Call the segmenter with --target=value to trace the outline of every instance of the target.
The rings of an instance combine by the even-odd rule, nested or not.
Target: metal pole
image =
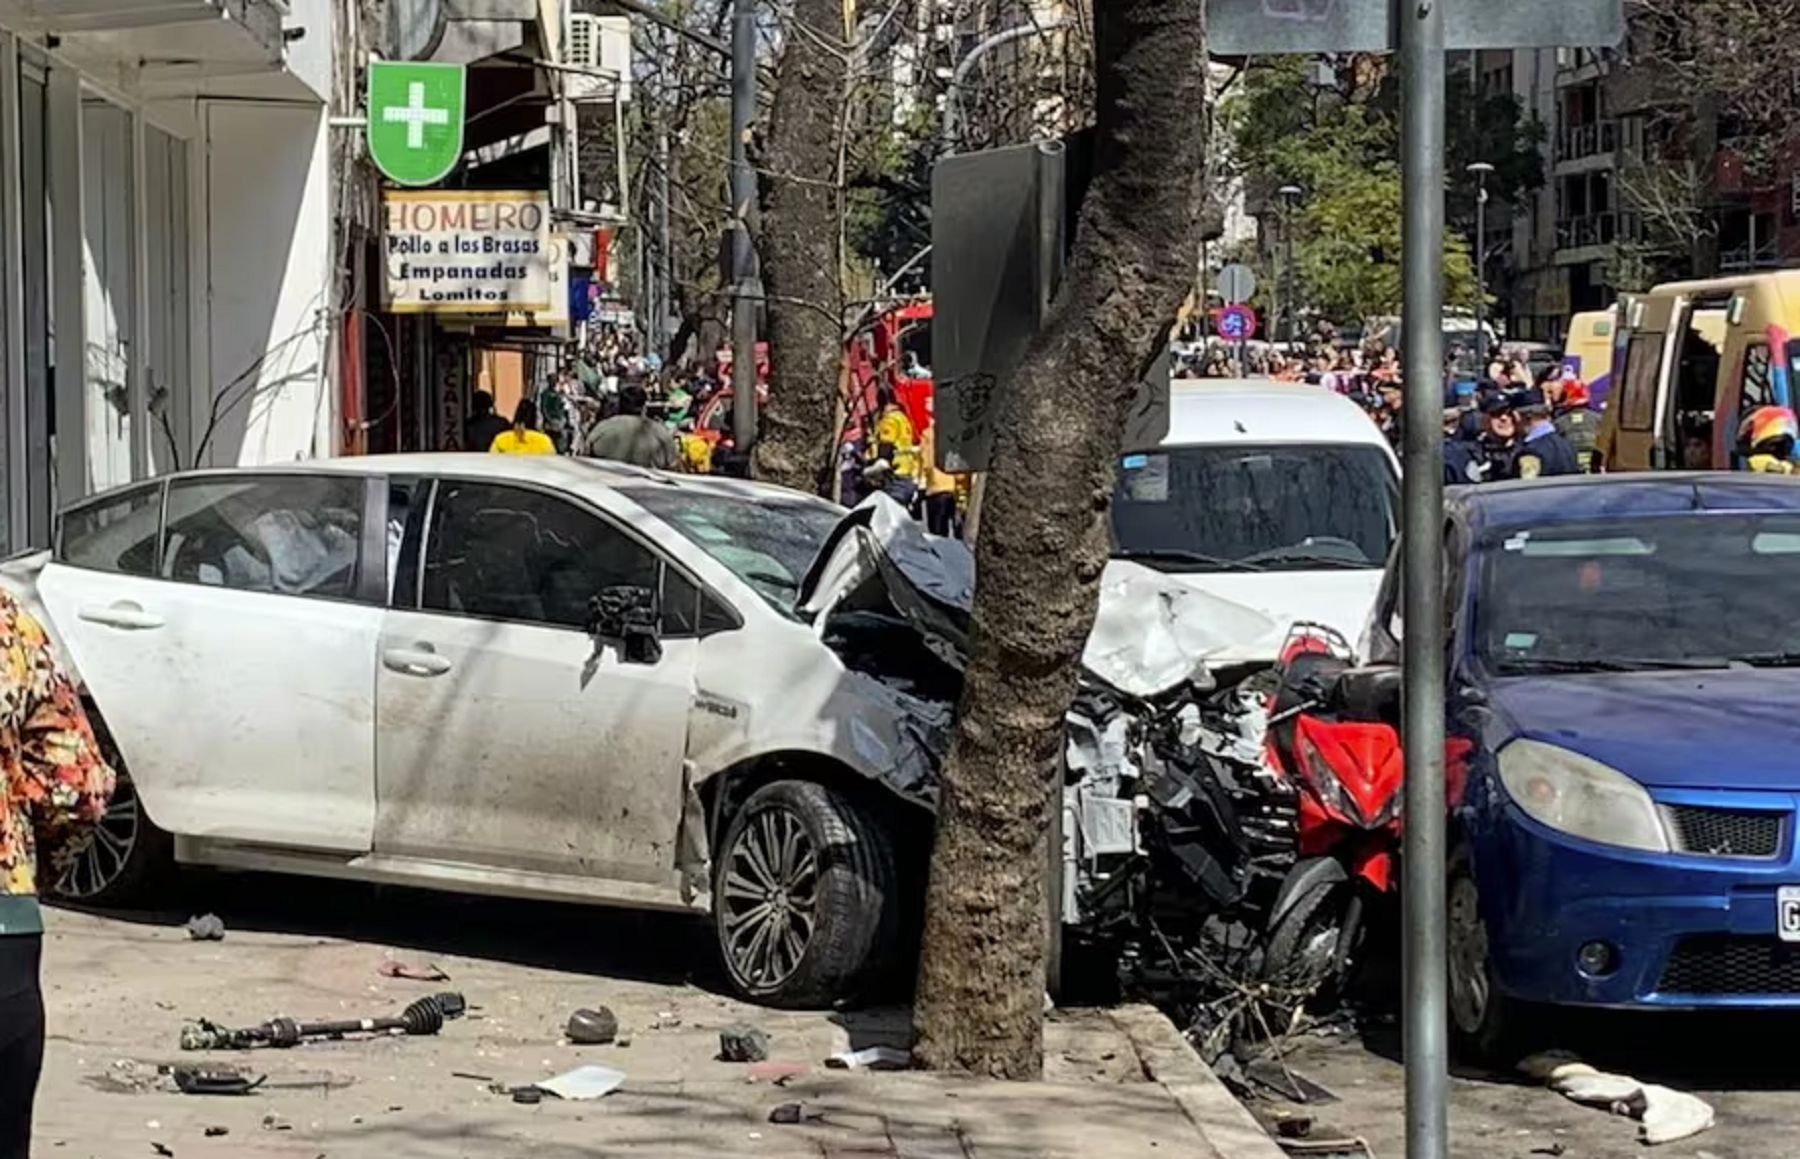
[[[1284,279],[1286,287],[1283,295],[1287,312],[1287,341],[1291,355],[1296,339],[1297,323],[1297,300],[1295,290],[1295,269],[1292,206],[1290,201],[1283,218],[1285,261]]]
[[[1447,1083],[1446,804],[1444,786],[1445,647],[1443,573],[1442,334],[1446,76],[1442,0],[1395,0],[1398,10],[1404,200],[1403,220],[1404,412],[1403,547],[1404,785],[1403,932],[1406,1159],[1448,1159]]]
[[[670,203],[672,186],[669,120],[672,86],[664,85],[657,94],[657,152],[658,174],[656,211],[657,247],[657,299],[655,309],[655,332],[652,338],[653,348],[667,357],[674,353],[667,348],[674,329],[672,324],[674,265],[670,227]],[[663,38],[663,57],[666,62],[675,52],[671,36],[665,32]]]
[[[757,0],[733,0],[731,87],[732,91],[730,159],[733,236],[732,252],[733,300],[732,339],[733,438],[736,451],[747,452],[754,441],[757,428],[756,302],[752,274],[752,245],[748,221],[755,194],[755,178],[748,161],[747,140],[754,119],[756,103]]]
[[[1478,178],[1478,187],[1476,209],[1476,236],[1474,249],[1478,289],[1476,304],[1476,346],[1478,377],[1485,377],[1488,363],[1486,329],[1485,244],[1485,207],[1487,202],[1486,173],[1481,173]]]

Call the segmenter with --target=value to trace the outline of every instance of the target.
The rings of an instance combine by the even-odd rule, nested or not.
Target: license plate
[[[1776,903],[1777,931],[1781,940],[1789,942],[1800,942],[1800,886],[1783,886],[1778,888]]]

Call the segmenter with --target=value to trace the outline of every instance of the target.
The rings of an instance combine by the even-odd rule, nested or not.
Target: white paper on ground
[[[561,1075],[533,1084],[539,1089],[561,1098],[571,1100],[583,1100],[600,1098],[619,1088],[627,1077],[625,1073],[605,1066],[589,1064],[578,1067]]]

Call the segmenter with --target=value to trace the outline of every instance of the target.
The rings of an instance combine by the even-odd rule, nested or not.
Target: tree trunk
[[[762,208],[759,252],[767,304],[767,334],[770,350],[769,390],[754,450],[754,473],[759,479],[820,494],[825,493],[833,460],[839,366],[844,355],[839,270],[839,128],[847,71],[841,0],[795,0],[786,28],[761,182]]]
[[[1094,178],[1080,216],[1070,263],[1051,318],[1005,390],[979,537],[971,654],[951,750],[943,774],[914,1026],[916,1056],[924,1066],[1022,1080],[1041,1075],[1046,945],[1047,833],[1058,794],[1063,725],[1109,554],[1108,518],[1127,401],[1165,345],[1192,275],[1204,199],[1206,69],[1202,0],[1111,0],[1094,5],[1098,136]]]

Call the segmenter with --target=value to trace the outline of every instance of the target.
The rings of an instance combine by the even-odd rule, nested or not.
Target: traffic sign
[[[425,186],[437,183],[453,170],[462,154],[465,114],[465,71],[463,65],[407,62],[372,62],[368,65],[366,138],[371,158],[386,177],[403,186]]]
[[[1206,22],[1209,51],[1217,55],[1306,55],[1348,52],[1396,52],[1399,48],[1393,4],[1388,0],[1206,0]],[[1507,5],[1470,0],[1440,0],[1446,50],[1572,47],[1615,48],[1624,40],[1625,26],[1622,0],[1515,0]]]
[[[1233,263],[1224,267],[1219,272],[1217,281],[1219,293],[1226,303],[1232,305],[1248,302],[1254,294],[1257,284],[1254,274],[1247,266]]]
[[[1215,329],[1219,336],[1233,342],[1244,342],[1255,336],[1257,331],[1258,319],[1253,309],[1246,305],[1233,304],[1216,311],[1213,316]]]

